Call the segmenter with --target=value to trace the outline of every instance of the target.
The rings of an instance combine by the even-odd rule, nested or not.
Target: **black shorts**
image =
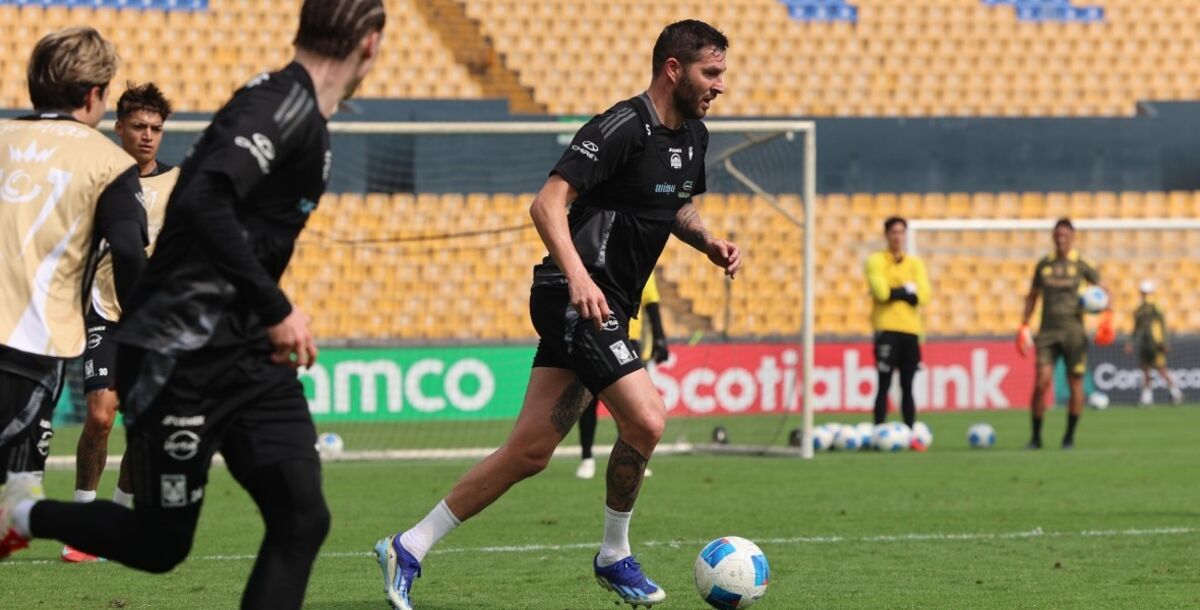
[[[919,367],[921,360],[920,344],[919,337],[915,334],[891,331],[883,331],[875,333],[874,348],[877,370],[882,373],[887,374],[897,370],[901,372],[915,372]]]
[[[89,313],[85,320],[87,335],[83,364],[84,374],[84,389],[86,394],[98,390],[112,389],[115,381],[116,344],[112,339],[111,334],[115,327],[115,323],[109,321],[93,313]]]
[[[598,396],[600,392],[621,378],[642,368],[643,363],[637,350],[628,337],[628,315],[610,299],[608,303],[612,314],[600,330],[590,321],[582,318],[570,303],[567,290],[553,287],[536,287],[531,291],[530,304],[531,321],[540,338],[532,367],[546,367],[572,370],[592,394]]]
[[[63,360],[29,355],[0,346],[0,483],[4,482],[8,472],[43,472],[53,432],[53,412],[62,389],[65,368]]]
[[[219,449],[233,475],[240,479],[261,467],[298,459],[319,461],[316,446],[316,432],[300,382],[292,369],[269,361],[269,355],[261,352],[226,353],[198,352],[172,357],[121,345],[116,358],[123,371],[116,384],[128,432],[128,444],[135,457],[133,463],[140,502],[147,501],[152,508],[172,509],[194,507],[201,503],[212,457]]]

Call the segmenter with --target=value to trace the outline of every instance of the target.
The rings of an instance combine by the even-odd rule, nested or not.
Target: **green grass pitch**
[[[1066,418],[1060,408],[1047,415],[1047,450],[1021,451],[1028,434],[1027,412],[948,413],[925,416],[936,436],[929,454],[820,454],[816,460],[719,456],[665,456],[652,462],[655,475],[645,483],[632,526],[633,547],[647,570],[669,593],[664,608],[703,609],[691,582],[691,564],[704,542],[719,535],[739,535],[757,541],[770,559],[773,581],[759,609],[836,608],[1200,608],[1200,444],[1196,441],[1200,409],[1159,407],[1086,413],[1073,452],[1056,448]],[[546,473],[517,487],[492,508],[450,535],[427,559],[413,599],[420,610],[614,608],[612,595],[595,585],[588,566],[600,534],[603,481],[576,481],[573,460],[555,460]],[[0,608],[235,608],[262,531],[250,498],[218,467],[213,474],[191,559],[168,576],[148,576],[114,564],[66,565],[58,561],[59,544],[42,540],[0,565]],[[453,461],[329,464],[325,470],[325,489],[335,522],[311,577],[307,607],[327,610],[384,609],[381,580],[370,550],[375,540],[422,517],[471,462]],[[966,449],[965,428],[978,421],[989,421],[998,429],[998,447],[985,451]],[[70,498],[74,474],[61,470],[48,473],[47,490],[52,497]],[[70,429],[56,443],[56,452],[70,452]],[[114,472],[108,472],[101,489],[102,498],[111,490]],[[840,416],[821,421],[864,419]]]

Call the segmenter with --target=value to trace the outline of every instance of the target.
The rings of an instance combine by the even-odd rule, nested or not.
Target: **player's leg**
[[[917,412],[913,387],[915,376],[919,369],[921,358],[919,339],[918,335],[908,334],[901,335],[902,343],[902,349],[898,359],[898,364],[902,396],[901,405],[901,410],[904,422],[910,429],[914,426],[917,420]],[[911,449],[922,453],[928,448],[914,436],[910,444]]]
[[[886,422],[888,403],[888,396],[893,375],[895,356],[895,348],[891,340],[891,333],[885,332],[876,332],[874,340],[874,352],[878,374],[877,392],[874,405],[873,420],[876,425]]]
[[[1153,401],[1152,378],[1152,367],[1150,362],[1144,361],[1139,365],[1142,373],[1142,387],[1139,399],[1139,406],[1150,406]]]
[[[1180,405],[1183,401],[1183,395],[1176,380],[1167,367],[1165,348],[1159,347],[1155,355],[1154,363],[1161,376],[1167,384],[1173,405]]]
[[[576,471],[576,477],[583,479],[592,479],[595,474],[595,461],[592,453],[596,431],[598,400],[593,397],[578,419],[578,425],[581,450],[581,462]]]
[[[595,573],[600,584],[615,592],[626,602],[649,605],[663,601],[666,596],[663,590],[643,574],[639,564],[634,560],[628,534],[633,508],[638,497],[648,462],[663,433],[665,426],[665,409],[661,397],[644,368],[639,367],[606,386],[599,394],[612,414],[618,426],[618,437],[611,454],[606,474],[606,492],[604,533],[600,549],[594,561]]]
[[[1053,377],[1054,364],[1061,353],[1061,349],[1058,338],[1050,333],[1042,332],[1035,337],[1036,356],[1035,373],[1035,379],[1030,406],[1032,435],[1026,449],[1040,449],[1042,445],[1041,431],[1046,407],[1046,398],[1049,393]]]
[[[233,476],[249,493],[259,508],[265,527],[263,539],[242,599],[242,609],[298,609],[302,607],[311,569],[330,526],[330,516],[322,491],[320,462],[315,448],[317,436],[302,388],[290,371],[260,363],[261,374],[252,375],[269,383],[271,379],[279,379],[277,387],[240,408],[222,442],[221,451]]]
[[[74,497],[75,502],[87,503],[96,499],[96,490],[106,464],[108,440],[116,415],[118,401],[115,391],[105,386],[95,389],[88,385],[89,380],[85,378],[86,402],[86,415],[83,428],[77,445],[76,458],[76,481]],[[68,563],[80,563],[96,561],[100,558],[67,545],[62,549],[61,558]]]
[[[52,427],[53,413],[62,388],[65,367],[61,360],[49,359],[33,360],[0,346],[0,449],[0,485],[4,484],[11,473],[31,473],[40,479],[44,470],[53,431]]]
[[[1084,377],[1087,367],[1087,351],[1088,345],[1086,333],[1081,328],[1077,332],[1073,332],[1066,338],[1063,350],[1064,362],[1067,372],[1069,396],[1067,414],[1067,427],[1062,442],[1062,448],[1067,449],[1073,448],[1075,431],[1084,409]]]
[[[394,608],[409,610],[408,594],[414,580],[420,573],[420,563],[430,548],[461,523],[477,514],[491,504],[517,482],[541,472],[549,462],[555,448],[568,433],[592,397],[573,371],[540,365],[539,357],[535,356],[535,365],[531,372],[523,405],[509,437],[499,449],[475,465],[463,475],[445,498],[435,506],[427,516],[410,529],[379,541],[375,549],[384,573],[386,593]]]

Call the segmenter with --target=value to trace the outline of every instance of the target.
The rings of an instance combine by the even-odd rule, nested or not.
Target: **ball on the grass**
[[[833,447],[840,451],[856,451],[862,448],[862,441],[857,426],[849,425],[842,425],[834,436]]]
[[[911,441],[911,432],[906,425],[898,423],[885,423],[875,426],[871,445],[878,451],[896,452],[907,449]]]
[[[769,580],[769,564],[763,552],[752,542],[741,537],[727,536],[710,542],[701,551],[694,564],[694,579],[698,593],[709,605],[720,610],[729,610],[749,608],[765,595]]]
[[[912,430],[912,438],[919,442],[927,448],[932,446],[933,440],[932,431],[926,423],[919,421],[914,423]]]
[[[868,448],[872,446],[872,440],[874,432],[874,425],[869,422],[860,422],[856,427],[861,439],[861,448]]]
[[[812,446],[814,451],[825,451],[831,448],[834,440],[834,436],[826,426],[818,426],[813,428],[812,437]]]
[[[992,447],[996,441],[996,436],[994,428],[985,422],[971,425],[967,432],[967,439],[969,444],[972,448],[983,449]]]
[[[341,453],[344,449],[344,441],[337,433],[329,432],[319,434],[317,447],[320,454],[328,456],[335,456]]]
[[[1108,395],[1102,392],[1094,391],[1089,395],[1088,400],[1090,406],[1097,410],[1104,410],[1110,405],[1110,399]]]

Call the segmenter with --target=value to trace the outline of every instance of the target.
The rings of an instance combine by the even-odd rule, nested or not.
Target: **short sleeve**
[[[137,223],[141,228],[143,247],[149,243],[145,210],[141,202],[142,192],[136,165],[132,165],[129,169],[121,173],[100,195],[95,212],[94,229],[95,235],[102,236],[107,234],[110,226],[125,221]]]
[[[1040,260],[1035,266],[1034,272],[1031,284],[1031,288],[1040,290],[1044,287],[1043,276],[1043,270],[1046,265],[1046,260]]]
[[[551,172],[560,176],[580,193],[587,192],[619,171],[633,157],[643,144],[642,126],[636,111],[630,105],[618,105],[606,113],[596,116],[579,130]]]
[[[706,182],[706,174],[705,163],[706,155],[709,143],[709,132],[702,122],[696,121],[701,131],[700,137],[702,154],[701,161],[696,181],[692,193],[692,197],[705,193],[707,189]]]
[[[1079,262],[1080,271],[1080,275],[1091,284],[1100,284],[1100,276],[1098,270],[1090,261],[1081,258]]]

